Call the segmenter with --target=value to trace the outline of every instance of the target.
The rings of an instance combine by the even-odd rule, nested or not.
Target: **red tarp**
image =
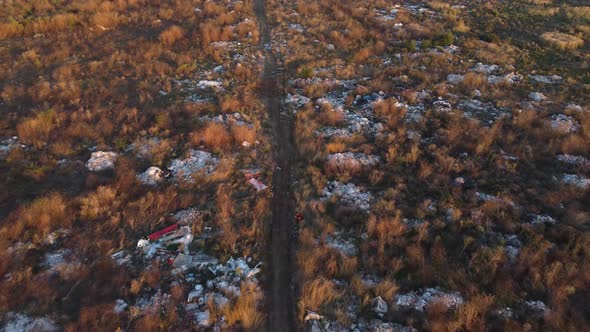
[[[169,233],[178,229],[179,225],[178,224],[174,224],[172,225],[167,227],[159,231],[153,233],[148,236],[148,238],[150,241],[154,241],[158,239],[165,234]]]

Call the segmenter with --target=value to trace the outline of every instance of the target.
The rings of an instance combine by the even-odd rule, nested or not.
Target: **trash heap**
[[[395,305],[399,307],[413,309],[419,311],[424,311],[427,306],[433,303],[439,303],[449,308],[454,308],[464,303],[463,297],[457,292],[446,292],[438,288],[429,288],[419,292],[412,292],[404,294],[397,294],[394,298]]]
[[[357,208],[361,210],[367,211],[370,209],[373,196],[370,192],[364,192],[353,183],[348,183],[344,184],[337,181],[330,181],[322,191],[323,199],[329,199],[333,196],[338,198],[344,205]]]
[[[183,180],[187,182],[194,182],[192,175],[200,171],[204,171],[206,174],[210,174],[215,170],[219,163],[219,159],[215,157],[209,152],[198,150],[190,150],[186,158],[182,159],[176,159],[172,160],[168,168],[176,179]]]

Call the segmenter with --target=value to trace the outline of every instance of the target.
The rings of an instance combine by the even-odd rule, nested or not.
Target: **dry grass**
[[[20,209],[16,223],[12,226],[15,235],[28,231],[32,231],[37,235],[43,236],[58,228],[68,228],[71,223],[71,216],[67,214],[67,208],[65,199],[58,193],[52,193],[34,201],[29,205]]]
[[[236,144],[240,144],[243,142],[247,142],[251,144],[255,143],[257,136],[256,129],[252,128],[247,125],[232,125],[231,128],[231,132],[233,139]]]
[[[210,122],[203,129],[196,133],[192,134],[192,140],[195,145],[200,145],[201,143],[210,148],[217,150],[230,148],[232,145],[232,136],[228,130],[223,124]]]
[[[56,112],[52,110],[47,110],[49,111],[42,112],[33,117],[28,118],[18,124],[17,129],[18,136],[26,142],[32,143],[35,147],[40,148],[47,144],[51,133],[57,124],[57,116]]]
[[[318,278],[305,283],[302,288],[302,295],[299,301],[298,305],[300,316],[303,317],[307,309],[318,312],[322,312],[324,307],[337,300],[340,296],[339,292],[335,288],[333,281],[322,278]]]
[[[226,317],[226,321],[232,326],[239,328],[243,328],[247,330],[257,330],[261,328],[264,322],[265,316],[260,310],[260,306],[264,296],[260,289],[253,283],[246,282],[241,285],[241,295],[231,304],[223,308],[223,313]]]
[[[580,47],[584,44],[584,40],[576,36],[563,33],[555,32],[548,32],[541,35],[541,39],[545,42],[559,49],[564,50],[574,50]]]
[[[170,27],[160,34],[160,40],[164,46],[170,47],[174,45],[177,41],[181,40],[184,36],[184,30],[178,26],[175,25]]]

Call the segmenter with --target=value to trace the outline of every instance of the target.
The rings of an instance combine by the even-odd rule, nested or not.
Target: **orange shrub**
[[[222,149],[231,147],[232,143],[232,136],[223,124],[215,123],[208,123],[202,130],[197,133],[192,135],[192,140],[194,144],[200,144],[201,142],[206,146],[213,149]]]
[[[160,35],[160,39],[163,44],[168,47],[172,46],[173,45],[178,41],[184,37],[184,33],[183,29],[178,26],[174,25],[167,29],[163,32]]]

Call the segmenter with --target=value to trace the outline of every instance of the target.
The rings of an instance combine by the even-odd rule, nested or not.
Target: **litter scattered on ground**
[[[535,225],[540,224],[555,224],[556,222],[556,220],[552,217],[548,215],[540,215],[534,214],[532,215],[531,216],[531,224]]]
[[[304,106],[308,103],[311,102],[311,99],[302,95],[298,94],[288,94],[286,98],[286,103],[294,105],[296,109],[302,108]]]
[[[156,185],[164,181],[165,179],[165,175],[164,171],[157,167],[153,166],[151,167],[150,167],[144,172],[138,175],[137,174],[137,179],[141,182],[147,185]]]
[[[357,169],[361,170],[367,170],[376,166],[380,161],[380,157],[375,155],[370,155],[359,153],[346,152],[344,153],[339,153],[329,154],[327,158],[328,167],[343,171],[346,170],[353,170]]]
[[[0,141],[0,160],[1,160],[5,159],[12,150],[19,147],[23,148],[27,147],[23,144],[19,144],[18,141],[18,137],[14,136],[14,137]]]
[[[344,205],[355,207],[362,210],[368,211],[371,206],[371,202],[373,201],[373,197],[371,193],[361,191],[359,187],[352,183],[343,184],[337,181],[330,181],[327,185],[322,191],[322,195],[327,199],[331,198],[333,196],[337,197]]]
[[[268,188],[267,187],[267,186],[258,180],[254,178],[250,178],[248,181],[248,183],[252,185],[257,191],[258,192],[262,191]]]
[[[557,155],[557,159],[562,162],[570,165],[586,167],[590,166],[590,160],[582,156],[565,154]]]
[[[128,306],[128,305],[124,300],[120,299],[116,300],[113,310],[115,313],[120,314],[124,312]]]
[[[530,311],[536,316],[543,316],[549,312],[550,310],[546,305],[544,302],[540,301],[536,300],[538,301],[525,301],[526,308]]]
[[[49,332],[58,331],[59,329],[55,322],[46,317],[33,318],[27,315],[22,313],[17,313],[9,312],[4,315],[4,319],[5,323],[0,331],[5,332]]]
[[[86,166],[90,171],[96,171],[94,172],[109,170],[114,169],[116,160],[117,160],[118,154],[114,152],[96,151],[98,152],[92,152],[90,159],[87,161]]]
[[[219,163],[219,159],[213,156],[211,153],[199,150],[190,150],[187,157],[183,159],[174,159],[167,168],[172,171],[175,178],[183,180],[187,182],[194,182],[192,175],[200,171],[204,171],[206,175],[213,172]]]
[[[383,300],[380,296],[377,296],[377,297],[371,300],[371,302],[372,310],[379,315],[382,316],[388,312],[388,306],[387,302]]]
[[[111,258],[119,265],[128,265],[130,264],[133,256],[124,250],[121,250],[111,255]]]
[[[568,185],[571,185],[579,188],[585,190],[590,188],[590,179],[576,174],[564,174],[562,180],[562,182]]]
[[[179,211],[174,214],[174,217],[179,225],[190,225],[192,224],[203,216],[203,211],[196,208],[188,208]]]
[[[356,244],[351,240],[347,239],[339,233],[326,237],[326,245],[329,247],[337,250],[343,254],[351,257],[357,255],[358,251]]]
[[[429,288],[420,292],[412,292],[404,294],[398,294],[394,296],[394,301],[396,306],[415,309],[413,310],[424,311],[425,307],[433,303],[439,303],[449,308],[454,308],[464,303],[463,297],[457,292],[445,292],[438,288]]]
[[[354,134],[376,134],[384,130],[383,123],[375,122],[364,116],[352,111],[344,111],[345,127],[342,128],[338,127],[325,127],[318,130],[318,133],[325,138],[340,137],[348,137]]]
[[[230,124],[241,126],[247,125],[250,127],[253,125],[248,124],[245,116],[237,112],[227,114],[220,114],[215,116],[207,115],[202,116],[199,118],[201,121],[210,122]]]
[[[148,235],[147,239],[140,239],[137,244],[137,246],[143,253],[147,259],[154,257],[159,250],[165,250],[166,247],[177,245],[182,245],[185,252],[188,252],[188,245],[194,240],[189,226],[183,226],[181,227],[177,224],[173,224],[163,229]]]

